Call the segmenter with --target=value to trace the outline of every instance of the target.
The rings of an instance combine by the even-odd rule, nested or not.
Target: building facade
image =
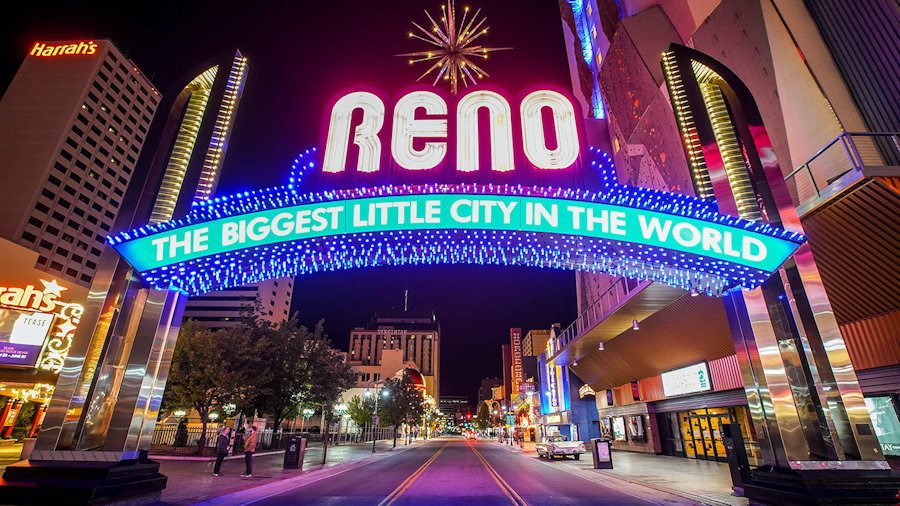
[[[531,329],[525,336],[522,341],[523,349],[523,355],[527,357],[537,357],[546,350],[546,345],[550,338],[550,331],[543,329]],[[559,327],[556,323],[554,326]]]
[[[899,84],[885,70],[898,67],[899,42],[886,31],[872,28],[899,19],[895,4],[876,0],[863,7],[813,0],[805,2],[773,1],[648,2],[583,0],[560,3],[574,90],[584,104],[603,104],[587,110],[588,121],[602,119],[606,126],[589,131],[590,142],[610,146],[620,182],[675,192],[702,194],[705,190],[696,184],[697,166],[692,152],[682,144],[685,103],[662,56],[675,44],[689,46],[727,66],[753,96],[771,145],[766,160],[777,160],[816,263],[828,299],[871,418],[871,426],[889,463],[895,467],[900,453],[898,406],[900,387],[900,348],[897,344],[900,271],[884,253],[897,251],[896,232],[884,216],[900,216],[897,103],[884,97],[900,95]],[[752,419],[739,352],[723,299],[670,290],[652,283],[583,273],[576,278],[580,319],[569,331],[577,338],[551,344],[548,361],[566,366],[594,390],[603,430],[619,448],[711,460],[724,460],[723,424],[739,425],[752,461],[762,459],[760,445],[768,444]],[[712,86],[700,85],[720,149],[728,149],[724,125],[734,124]],[[814,437],[806,437],[814,460],[840,460]],[[735,194],[735,215],[754,208]],[[713,73],[697,79],[721,79]]]
[[[122,207],[161,97],[149,79],[109,40],[43,41],[34,43],[0,102],[0,159],[4,176],[0,191],[0,209],[5,217],[0,226],[0,374],[0,436],[17,451],[23,446],[14,441],[35,436],[40,431],[59,376],[84,312],[90,284],[94,277],[109,234]]]
[[[259,318],[276,324],[289,318],[294,286],[294,278],[279,278],[258,283],[209,293],[193,297],[186,303],[184,318],[194,320],[202,325],[214,329],[233,327],[255,310]]]
[[[161,97],[149,79],[110,40],[44,41],[35,43],[0,102],[0,164],[4,169],[4,179],[0,189],[0,211],[5,217],[0,226],[0,236],[37,252],[36,268],[87,288],[94,277],[106,239],[121,208]]]
[[[379,366],[382,362],[385,350],[401,350],[403,360],[415,364],[415,368],[426,378],[426,393],[439,402],[440,356],[440,325],[433,312],[393,310],[377,312],[366,325],[352,329],[349,344],[349,363],[353,366]]]

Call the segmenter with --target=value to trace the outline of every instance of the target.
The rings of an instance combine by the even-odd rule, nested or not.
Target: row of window
[[[130,74],[127,66],[123,63],[119,62],[119,58],[111,51],[108,51],[106,60],[104,60],[103,66],[111,75],[114,71],[114,66],[118,63],[118,69],[122,75],[116,74],[116,80],[124,84],[123,75],[127,76],[132,84],[139,88],[142,94],[147,97],[154,106],[158,104],[158,99],[154,96]]]

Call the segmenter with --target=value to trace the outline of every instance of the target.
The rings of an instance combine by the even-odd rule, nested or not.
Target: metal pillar
[[[148,287],[114,251],[107,249],[89,294],[81,327],[76,332],[72,347],[62,370],[31,460],[52,460],[79,459],[70,452],[101,451],[105,461],[137,459],[142,450],[148,450],[167,378],[187,295],[179,290],[156,290]]]

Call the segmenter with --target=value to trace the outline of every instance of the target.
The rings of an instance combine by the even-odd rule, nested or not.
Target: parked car
[[[558,435],[554,435],[546,438],[536,445],[536,449],[539,457],[551,459],[557,456],[564,457],[568,455],[574,456],[575,460],[579,460],[581,454],[586,453],[586,449],[583,443],[579,441],[567,441],[566,436]]]

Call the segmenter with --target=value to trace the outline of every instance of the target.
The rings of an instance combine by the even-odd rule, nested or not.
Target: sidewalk
[[[622,486],[637,485],[679,496],[704,504],[744,506],[748,504],[747,498],[731,496],[732,484],[728,464],[722,463],[626,451],[613,451],[612,456],[614,468],[610,470],[594,470],[590,452],[583,455],[579,461],[571,459],[547,461],[548,464],[564,466],[574,473],[588,472],[622,484]],[[525,447],[503,445],[506,449],[537,459],[534,443],[525,443]]]
[[[253,478],[240,478],[245,469],[243,457],[230,459],[223,462],[220,477],[211,476],[215,462],[203,460],[160,460],[160,472],[168,477],[167,487],[163,492],[160,504],[191,504],[290,478],[305,475],[353,461],[373,456],[371,442],[328,447],[327,464],[321,466],[322,446],[307,448],[302,470],[283,470],[283,452],[263,454],[253,457]],[[380,440],[376,446],[376,455],[407,448],[399,438],[396,450],[392,448],[393,440]],[[412,445],[421,444],[423,440],[417,440]]]

